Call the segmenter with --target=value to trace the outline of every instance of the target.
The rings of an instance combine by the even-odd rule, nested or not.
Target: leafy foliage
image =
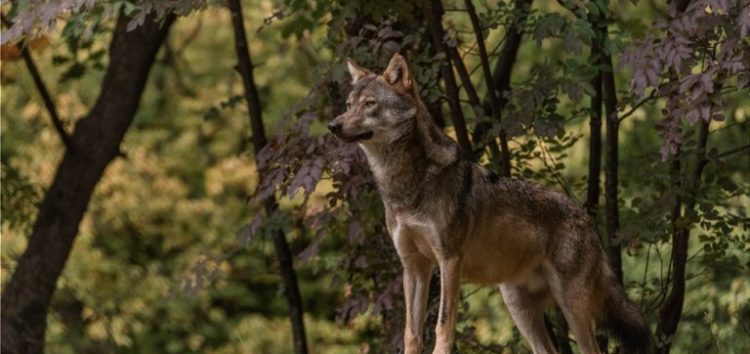
[[[665,141],[661,149],[662,160],[675,154],[684,137],[681,126],[683,118],[693,125],[699,120],[724,120],[721,93],[726,87],[725,83],[734,78],[737,88],[746,88],[750,82],[747,64],[750,60],[750,44],[747,35],[750,24],[750,5],[743,1],[726,1],[698,0],[690,3],[684,12],[677,14],[674,5],[670,10],[670,19],[657,21],[656,27],[665,33],[661,38],[653,35],[637,41],[623,56],[621,63],[632,67],[633,75],[630,86],[636,96],[643,97],[646,88],[656,89],[656,95],[666,98],[666,116],[659,122],[658,129]]]
[[[122,10],[135,15],[134,27],[150,12],[183,15],[161,54],[133,128],[122,146],[127,156],[113,164],[99,186],[56,295],[47,336],[49,352],[287,353],[291,348],[277,266],[271,250],[270,230],[282,229],[290,241],[300,279],[313,353],[394,352],[401,346],[403,306],[399,262],[384,226],[382,205],[361,152],[325,134],[325,122],[342,111],[350,79],[343,64],[347,56],[367,67],[382,69],[395,51],[406,54],[427,105],[450,117],[440,80],[440,65],[448,59],[432,47],[421,4],[386,1],[247,1],[251,53],[257,61],[255,71],[271,140],[255,161],[251,159],[241,82],[235,72],[228,12],[217,3],[193,0],[123,2],[53,1],[4,5],[15,24],[3,33],[3,44],[45,32],[52,46],[34,52],[69,129],[95,98],[113,13]],[[653,4],[539,1],[523,11],[509,1],[478,2],[483,33],[495,62],[511,23],[518,19],[524,36],[500,123],[467,102],[463,85],[461,96],[469,130],[489,121],[491,129],[482,141],[475,141],[480,163],[497,170],[489,145],[499,137],[501,129],[509,133],[514,175],[561,190],[580,201],[585,192],[588,103],[595,92],[589,83],[599,70],[614,70],[621,106],[619,203],[626,289],[653,323],[671,282],[670,216],[675,198],[696,200],[696,208],[675,222],[692,228],[686,305],[673,350],[739,353],[750,351],[749,305],[750,230],[747,152],[750,6],[741,0],[694,0],[682,14],[670,9],[665,18]],[[2,269],[5,281],[23,250],[36,205],[59,160],[61,147],[45,117],[21,62],[3,60],[2,151]],[[529,350],[502,307],[497,291],[464,288],[457,348],[463,353],[525,352]],[[445,43],[459,51],[480,96],[487,98],[471,28],[461,2],[444,1]],[[706,167],[699,188],[693,194],[685,187],[689,162],[670,175],[670,160],[678,150],[683,157],[696,153],[695,122],[712,121]],[[596,39],[603,39],[603,50],[621,64],[604,69],[587,53]],[[588,20],[603,15],[611,30],[605,39]],[[277,198],[280,208],[267,215],[260,206],[268,198]],[[433,300],[428,316],[433,322],[438,308]],[[603,228],[603,216],[597,216],[596,227]]]

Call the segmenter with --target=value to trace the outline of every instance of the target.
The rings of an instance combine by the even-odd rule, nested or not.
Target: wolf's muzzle
[[[328,130],[332,133],[337,134],[341,133],[343,125],[342,123],[333,121],[335,122],[330,122],[328,125]]]

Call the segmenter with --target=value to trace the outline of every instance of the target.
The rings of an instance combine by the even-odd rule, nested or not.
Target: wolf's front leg
[[[457,256],[443,258],[439,263],[440,271],[441,289],[440,306],[437,326],[436,327],[436,343],[433,354],[450,354],[454,341],[458,302],[460,291],[461,258]]]
[[[421,354],[423,347],[422,336],[423,332],[429,289],[429,282],[433,267],[426,258],[415,261],[413,256],[410,262],[404,264],[403,282],[406,310],[404,340],[404,350],[405,354]]]

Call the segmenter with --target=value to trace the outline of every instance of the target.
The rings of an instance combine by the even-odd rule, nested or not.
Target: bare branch
[[[746,145],[731,149],[723,152],[716,155],[716,158],[721,158],[726,157],[730,155],[748,150],[749,152],[750,150],[750,144],[749,144],[747,145]]]
[[[684,202],[680,196],[676,197],[671,217],[673,250],[671,262],[674,267],[671,273],[672,277],[672,286],[660,311],[657,326],[657,332],[663,341],[657,349],[657,353],[668,354],[671,347],[669,340],[674,334],[681,319],[684,302],[689,240],[691,227],[681,225],[677,222],[682,215],[682,210],[687,212],[693,209],[696,203],[694,196],[698,191],[703,170],[705,166],[708,135],[710,121],[701,121],[698,133],[698,147],[695,153],[692,173],[688,177],[687,185],[682,185],[677,177],[680,173],[680,162],[675,155],[671,169],[674,182],[673,188],[686,188],[688,198]]]
[[[245,96],[247,103],[252,134],[251,138],[256,156],[264,148],[267,143],[263,122],[259,96],[253,76],[253,66],[250,56],[246,33],[244,25],[241,4],[239,0],[229,0],[228,3],[231,14],[232,23],[234,34],[234,42],[238,63],[236,68],[241,75],[245,91]],[[293,259],[290,248],[285,235],[281,229],[272,230],[274,246],[279,262],[289,309],[289,315],[292,327],[295,354],[304,354],[308,353],[304,323],[302,302],[296,273],[293,266]],[[275,199],[270,198],[263,202],[268,215],[279,209]]]
[[[476,10],[471,0],[464,0],[465,4],[476,38],[476,42],[479,52],[481,65],[485,79],[492,116],[500,123],[502,119],[500,115],[500,108],[498,105],[498,93],[495,87],[491,67],[490,69],[489,59],[485,44],[484,37]],[[502,168],[501,175],[508,177],[511,175],[511,167],[510,154],[507,139],[507,135],[503,128],[500,131],[500,146],[502,154]]]
[[[654,100],[654,99],[658,98],[656,94],[657,90],[653,90],[650,95],[638,102],[634,105],[631,108],[631,109],[624,113],[619,117],[619,122],[623,122],[622,121],[630,116],[642,106],[650,101]]]
[[[28,48],[23,41],[17,45],[21,48],[21,53],[27,68],[32,77],[34,82],[51,119],[54,127],[67,150],[74,151],[74,146],[69,135],[66,131],[58,114],[56,106],[40,74]],[[0,15],[0,18],[5,26],[9,28],[13,25],[12,21],[8,20],[4,15]]]
[[[476,89],[471,81],[470,74],[468,71],[462,58],[455,47],[447,47],[451,59],[462,83],[461,88],[462,86],[467,95],[469,102],[477,117],[483,116],[481,109],[481,102],[476,90]]]
[[[486,112],[491,112],[490,100],[493,96],[497,98],[498,111],[501,113],[507,103],[505,93],[510,90],[510,81],[512,72],[515,65],[523,34],[521,27],[524,16],[514,17],[514,22],[510,24],[506,31],[506,35],[503,40],[504,44],[497,60],[492,77],[493,84],[496,90],[497,96],[492,95],[485,98],[484,107]],[[481,123],[476,126],[473,136],[475,141],[481,141],[490,128],[490,124],[486,123]],[[531,4],[532,0],[514,0],[514,8],[523,10]],[[500,144],[504,146],[503,151],[509,151],[507,137],[501,134],[500,140]]]
[[[590,129],[589,152],[586,201],[584,205],[589,215],[593,217],[596,215],[599,204],[600,193],[601,191],[600,184],[602,144],[602,121],[601,117],[602,113],[603,94],[602,89],[602,71],[598,70],[597,75],[590,81],[594,89],[594,94],[591,98],[590,109],[591,116],[589,122]],[[601,45],[598,40],[594,40],[591,47],[590,60],[595,61],[601,54]]]
[[[426,10],[426,19],[430,31],[433,44],[438,52],[444,53],[448,59],[442,63],[441,68],[442,78],[445,85],[447,98],[451,111],[451,116],[456,133],[458,143],[461,148],[463,154],[468,157],[471,157],[472,150],[471,141],[469,140],[468,131],[460,104],[459,94],[455,78],[450,63],[450,51],[443,41],[445,32],[442,24],[443,8],[440,0],[429,0],[429,6]]]

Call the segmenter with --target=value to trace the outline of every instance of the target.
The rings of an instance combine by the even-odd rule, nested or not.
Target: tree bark
[[[497,101],[497,109],[500,116],[508,101],[504,94],[510,90],[512,72],[517,58],[517,54],[521,44],[523,34],[521,26],[523,20],[519,19],[515,19],[513,23],[508,27],[505,38],[505,43],[497,61],[492,76],[496,93],[488,96],[484,101],[484,107],[486,112],[491,112],[490,98],[496,97]],[[490,128],[490,124],[484,123],[480,123],[474,128],[473,137],[475,142],[481,141]],[[509,156],[509,149],[507,141],[507,136],[503,130],[500,135],[500,148],[504,155]],[[514,5],[516,9],[520,9],[525,14],[525,6],[530,6],[533,0],[515,0]],[[510,170],[507,170],[507,176],[510,176]],[[508,166],[510,162],[508,159]]]
[[[666,299],[660,310],[656,331],[657,339],[656,353],[661,354],[668,354],[671,349],[672,340],[680,321],[684,302],[685,282],[685,272],[689,242],[689,228],[677,226],[683,205],[683,199],[680,192],[685,186],[681,181],[681,145],[673,158],[670,168],[670,176],[675,197],[670,220],[672,227],[672,264],[671,280],[671,287]],[[698,134],[698,146],[695,158],[696,164],[685,196],[690,196],[694,192],[693,186],[697,189],[703,169],[709,128],[709,122],[702,121]],[[690,0],[675,0],[676,16],[685,11],[690,3]],[[674,84],[678,83],[678,75],[673,69],[670,73],[670,82]],[[694,206],[694,200],[688,200],[685,206],[685,210],[691,210]]]
[[[590,104],[591,115],[589,123],[590,127],[589,157],[588,166],[587,191],[585,206],[588,213],[592,218],[596,216],[599,203],[600,191],[601,158],[602,146],[602,134],[601,130],[602,122],[601,118],[602,106],[602,73],[600,70],[591,82],[595,92]],[[592,45],[590,59],[594,64],[598,62],[598,58],[601,54],[601,47],[599,42],[595,41]]]
[[[484,115],[481,108],[482,104],[473,82],[471,80],[470,74],[457,48],[453,47],[446,47],[449,53],[450,60],[453,62],[462,84],[465,92],[474,112],[476,117],[481,117]]]
[[[119,146],[134,116],[156,54],[164,39],[174,19],[171,15],[161,25],[150,18],[141,26],[132,31],[127,32],[128,16],[121,15],[117,21],[109,51],[110,63],[103,80],[100,95],[89,114],[77,124],[71,139],[75,151],[66,150],[52,182],[43,200],[27,247],[2,295],[2,329],[1,344],[3,353],[23,354],[43,353],[48,309],[58,279],[69,255],[81,221],[95,187],[109,163],[120,153]]]
[[[606,132],[605,161],[605,226],[608,260],[618,282],[623,286],[622,254],[622,241],[618,236],[620,226],[619,217],[618,191],[619,183],[619,118],[617,112],[617,101],[612,60],[610,55],[602,51],[600,58],[600,64],[607,69],[600,71],[601,75],[602,92],[604,104]],[[602,19],[599,25],[603,40],[609,35],[606,22]],[[606,351],[609,339],[605,336],[599,336],[598,341],[602,351]]]
[[[234,34],[234,42],[238,61],[237,68],[242,78],[247,103],[252,134],[251,138],[256,156],[264,148],[267,143],[263,121],[259,95],[254,81],[253,68],[248,46],[240,0],[229,0],[228,4],[230,9]],[[303,316],[303,307],[296,274],[293,265],[293,258],[283,230],[272,230],[274,247],[278,258],[285,289],[292,328],[294,349],[296,354],[304,354],[308,353]],[[263,202],[268,215],[278,210],[277,200],[270,198]]]
[[[605,184],[606,202],[605,209],[607,238],[609,247],[608,253],[613,252],[611,248],[613,240],[619,226],[619,222],[617,202],[617,176],[618,158],[617,154],[619,127],[619,119],[616,112],[616,100],[613,74],[610,70],[607,74],[598,68],[596,76],[592,79],[591,84],[594,89],[594,94],[591,98],[590,115],[590,135],[587,191],[586,200],[584,206],[588,213],[593,219],[597,216],[599,204],[602,144],[602,106],[604,102],[604,75],[610,75],[607,79],[607,102],[605,111],[607,115],[607,171]],[[611,57],[603,52],[603,46],[608,34],[606,17],[603,15],[589,17],[589,21],[594,29],[596,36],[592,43],[589,61],[594,65],[611,67]],[[606,353],[608,349],[608,338],[606,334],[599,334],[596,339],[602,352]],[[621,283],[622,277],[621,260],[617,249],[617,266],[612,265]],[[611,199],[614,195],[614,206]],[[612,263],[612,255],[609,262]],[[613,121],[617,124],[613,126]]]
[[[619,158],[618,154],[619,142],[619,120],[617,114],[617,100],[611,56],[602,51],[601,64],[606,68],[602,74],[603,96],[606,117],[605,122],[606,126],[605,177],[605,200],[606,232],[608,243],[608,253],[610,264],[621,286],[623,281],[621,250],[621,241],[617,235],[619,228],[618,182],[619,176]],[[603,37],[606,38],[608,31],[605,23],[602,29]]]
[[[488,116],[485,110],[474,85],[471,80],[470,74],[467,69],[465,63],[460,55],[457,48],[453,47],[446,47],[449,51],[451,61],[453,62],[462,84],[470,104],[477,118]],[[494,158],[500,155],[499,149],[495,141],[488,142],[491,155]],[[474,151],[472,152],[475,160],[479,158],[484,151],[484,147],[475,148],[477,144],[481,144],[479,140],[474,140]],[[489,123],[482,121],[476,125],[478,126],[482,124],[489,126]]]
[[[684,216],[695,207],[695,195],[699,189],[701,176],[706,163],[706,149],[710,122],[701,121],[698,133],[698,143],[692,172],[689,176],[686,192],[687,199],[684,204],[684,213],[681,215],[682,203],[682,198],[677,197],[673,209],[671,220],[673,226],[672,235],[673,250],[672,255],[673,268],[672,275],[672,285],[668,296],[660,311],[657,327],[657,334],[661,343],[657,349],[657,353],[666,354],[671,350],[672,339],[675,334],[681,318],[685,295],[686,273],[690,232],[691,227],[682,225],[679,221],[680,215]],[[678,160],[673,160],[672,172],[675,181],[679,180],[680,164]],[[673,188],[681,188],[680,183],[674,183]]]
[[[501,124],[502,122],[498,95],[500,95],[495,88],[492,71],[490,67],[489,59],[485,44],[484,37],[479,18],[474,7],[472,0],[464,0],[466,10],[469,16],[475,36],[479,53],[481,65],[487,87],[487,90],[491,116]],[[501,128],[499,133],[500,137],[501,161],[501,175],[507,177],[511,177],[511,162],[506,131]]]
[[[464,155],[471,158],[473,150],[469,139],[468,132],[460,102],[459,93],[456,81],[451,64],[450,57],[450,52],[443,41],[445,33],[442,24],[442,17],[444,12],[442,4],[440,0],[429,0],[425,10],[425,13],[433,44],[438,51],[446,54],[446,60],[441,63],[441,75],[446,89],[446,93],[451,112],[451,117],[459,145]]]

